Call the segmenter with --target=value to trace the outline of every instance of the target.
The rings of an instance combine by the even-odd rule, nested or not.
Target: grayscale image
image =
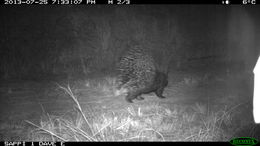
[[[234,138],[241,137],[249,137],[260,140],[260,126],[254,122],[253,110],[254,78],[253,70],[260,53],[260,6],[226,5],[94,5],[39,6],[35,5],[27,6],[13,6],[0,7],[0,118],[0,141],[132,141],[173,141],[229,141]]]

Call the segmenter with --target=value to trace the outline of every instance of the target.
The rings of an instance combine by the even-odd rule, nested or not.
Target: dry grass
[[[207,105],[200,103],[196,103],[192,106],[174,105],[163,105],[159,103],[145,104],[140,105],[136,104],[127,105],[122,109],[117,109],[91,113],[87,109],[83,109],[77,98],[69,86],[65,87],[59,85],[59,88],[66,92],[74,102],[75,108],[71,113],[59,117],[50,115],[46,113],[45,118],[41,120],[39,126],[27,120],[26,122],[36,127],[31,133],[31,139],[37,141],[41,140],[60,141],[228,141],[233,135],[226,133],[223,127],[231,125],[231,110],[225,109],[217,111],[210,110]],[[100,91],[107,91],[114,83],[113,79],[109,78],[103,81],[107,82],[102,84],[96,84],[96,89],[104,89]],[[87,87],[94,86],[89,80],[85,83]]]
[[[232,96],[228,96],[230,99],[229,103],[234,103],[231,105],[225,105],[220,107],[219,103],[227,102],[228,98],[219,98],[217,104],[213,106],[209,103],[196,102],[188,105],[158,102],[146,101],[133,104],[120,103],[116,103],[108,109],[102,110],[102,106],[110,106],[107,101],[103,102],[97,102],[97,105],[93,105],[89,106],[78,101],[78,95],[74,94],[79,88],[72,88],[69,86],[66,87],[58,85],[60,89],[66,93],[71,98],[74,103],[75,107],[72,111],[58,117],[46,113],[45,118],[41,120],[39,126],[29,121],[26,122],[36,127],[31,133],[31,139],[37,141],[41,140],[62,141],[229,141],[231,138],[239,136],[239,131],[240,131],[251,123],[241,123],[240,126],[237,122],[237,116],[240,116],[239,110],[245,103],[230,102],[236,98]],[[109,77],[105,77],[99,80],[92,79],[84,81],[84,87],[88,92],[97,91],[110,96],[113,96],[112,92],[115,86],[115,78]],[[182,82],[182,87],[196,88],[196,87],[209,82],[208,78],[206,76],[199,78],[184,78]]]

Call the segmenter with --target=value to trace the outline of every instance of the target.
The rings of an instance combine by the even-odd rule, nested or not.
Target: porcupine
[[[126,94],[125,100],[131,103],[133,99],[143,100],[144,98],[140,96],[143,94],[147,94],[153,92],[160,98],[164,98],[166,97],[162,95],[165,87],[168,85],[168,73],[165,73],[159,70],[156,66],[154,59],[150,53],[147,50],[140,46],[135,46],[131,48],[130,48],[126,53],[120,60],[118,65],[117,68],[119,72],[118,79],[118,87],[117,85],[116,95]]]

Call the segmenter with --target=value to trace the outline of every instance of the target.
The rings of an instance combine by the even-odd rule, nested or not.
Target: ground
[[[157,98],[154,93],[143,95],[145,99],[140,101],[136,100],[132,104],[125,101],[124,96],[114,96],[113,93],[114,78],[109,76],[97,77],[89,79],[83,79],[70,81],[66,80],[46,81],[26,81],[10,80],[1,82],[0,87],[1,102],[0,135],[0,140],[11,140],[15,141],[22,140],[30,141],[49,140],[90,141],[145,141],[149,140],[158,141],[227,141],[235,137],[254,137],[260,140],[259,126],[254,124],[252,114],[252,105],[253,85],[252,74],[247,72],[235,73],[230,74],[224,71],[210,69],[198,70],[189,69],[191,70],[179,70],[171,71],[169,75],[169,84],[165,90],[164,95],[168,98],[164,99]],[[79,108],[73,100],[72,96],[77,98],[82,112],[87,119],[82,118]],[[57,134],[50,137],[50,131]],[[79,131],[84,131],[80,136]]]

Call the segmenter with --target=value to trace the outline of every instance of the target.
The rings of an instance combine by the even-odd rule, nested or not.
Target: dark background
[[[230,6],[216,5],[140,5],[117,6],[94,5],[90,6],[6,6],[0,8],[0,42],[0,79],[51,79],[72,77],[75,78],[83,78],[92,74],[105,74],[113,72],[115,66],[119,58],[126,49],[136,44],[140,44],[151,49],[157,59],[157,62],[161,62],[162,58],[167,58],[162,50],[171,50],[172,58],[170,65],[170,69],[176,69],[187,68],[187,63],[194,60],[200,60],[201,69],[206,69],[205,64],[208,66],[218,66],[226,71],[233,66],[243,70],[252,71],[260,50],[259,37],[260,37],[259,22],[259,6],[246,6],[234,5]]]

